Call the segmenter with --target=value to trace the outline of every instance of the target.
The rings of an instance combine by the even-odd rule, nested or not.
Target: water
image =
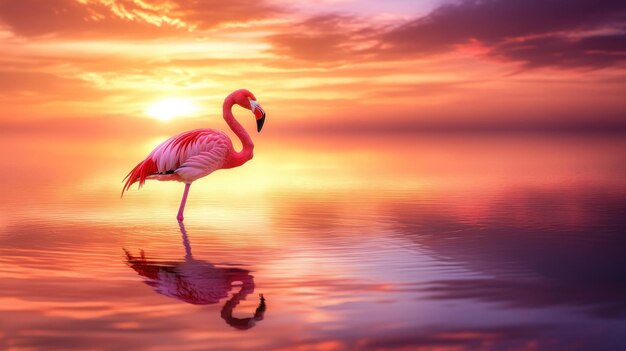
[[[618,136],[449,136],[417,135],[398,137],[259,139],[254,160],[240,169],[218,172],[192,186],[183,227],[174,218],[182,188],[181,184],[151,183],[120,198],[121,178],[159,138],[136,142],[131,147],[121,138],[98,139],[41,135],[34,144],[30,135],[3,135],[1,161],[9,171],[1,183],[4,200],[0,208],[0,350],[513,350],[626,350],[626,142]],[[19,163],[11,150],[21,150]]]

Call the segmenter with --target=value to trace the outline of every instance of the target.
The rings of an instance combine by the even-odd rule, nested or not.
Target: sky
[[[327,132],[343,133],[398,132],[418,130],[605,130],[626,129],[626,2],[617,0],[487,0],[483,1],[399,0],[224,1],[210,0],[0,0],[0,125],[5,131],[74,130],[93,135],[110,132],[144,133],[155,125],[223,127],[219,119],[223,98],[234,89],[247,88],[253,92],[268,114],[266,128],[285,134]],[[254,123],[251,116],[245,125],[251,129]]]
[[[32,321],[33,333],[47,340],[60,328],[65,332],[69,324],[55,322],[60,313],[74,314],[76,323],[97,330],[103,312],[101,301],[90,311],[40,297],[42,280],[62,289],[61,278],[102,275],[108,284],[121,278],[109,261],[122,262],[122,245],[145,242],[147,246],[129,245],[135,253],[151,246],[169,252],[180,248],[175,216],[184,186],[176,182],[148,182],[139,192],[136,185],[120,199],[124,176],[164,139],[186,130],[204,127],[228,129],[221,117],[223,99],[235,89],[246,88],[253,92],[267,114],[262,134],[257,134],[253,114],[238,107],[233,112],[251,134],[256,145],[254,160],[242,167],[215,173],[193,185],[185,213],[189,224],[198,228],[197,242],[224,243],[242,256],[223,251],[223,263],[271,258],[256,274],[260,293],[269,279],[310,272],[315,285],[323,275],[345,282],[353,266],[369,280],[375,274],[385,282],[404,282],[412,272],[397,264],[383,265],[371,251],[411,263],[408,247],[419,247],[439,257],[459,254],[449,250],[460,230],[480,238],[493,223],[506,234],[492,246],[469,245],[466,256],[492,247],[497,254],[477,262],[476,266],[492,265],[502,252],[499,243],[558,226],[596,228],[622,207],[626,175],[626,29],[626,0],[5,0],[0,0],[0,162],[5,168],[0,185],[0,241],[12,262],[4,271],[12,277],[25,273],[11,284],[30,293],[1,305],[28,305],[13,330]],[[331,305],[307,312],[302,306],[320,306],[309,286],[295,286],[292,308],[309,321],[333,315]],[[337,306],[364,306],[363,315],[396,318],[386,298],[377,299],[381,313],[362,304],[363,295],[350,302],[341,290]],[[64,249],[80,248],[65,267],[33,273],[32,265],[50,266],[50,258]],[[416,320],[436,316],[428,302]],[[360,250],[369,255],[371,265],[355,264]],[[306,326],[291,315],[284,320],[299,331]],[[30,258],[20,245],[32,245],[36,250]],[[557,246],[558,235],[547,238],[548,248]],[[300,249],[293,255],[283,249],[291,244]],[[423,233],[426,241],[414,241],[415,233]],[[336,251],[343,244],[358,251]],[[429,230],[450,234],[436,238]],[[145,298],[137,309],[144,316]],[[312,245],[318,239],[330,247]],[[557,300],[548,290],[546,300]],[[400,255],[387,249],[402,248]]]

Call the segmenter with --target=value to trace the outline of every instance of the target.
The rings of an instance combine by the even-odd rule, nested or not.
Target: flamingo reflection
[[[186,253],[184,261],[165,262],[156,260],[150,260],[146,258],[142,249],[138,258],[125,249],[128,265],[144,278],[144,282],[152,287],[157,293],[193,304],[200,305],[217,304],[221,298],[226,298],[233,288],[240,287],[240,290],[236,293],[226,302],[221,310],[221,318],[225,320],[228,325],[240,330],[246,330],[252,328],[256,322],[263,319],[266,308],[264,295],[260,295],[260,302],[253,316],[248,318],[238,318],[233,316],[233,309],[250,294],[254,292],[255,287],[254,278],[248,270],[236,268],[227,268],[217,267],[208,262],[193,258],[188,237],[183,223],[179,222],[180,229]]]

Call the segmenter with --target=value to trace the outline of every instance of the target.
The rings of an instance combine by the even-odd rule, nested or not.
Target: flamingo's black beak
[[[265,114],[263,111],[261,118],[256,120],[257,124],[257,131],[260,132],[261,132],[262,128],[264,124],[265,118]]]
[[[257,124],[257,131],[259,132],[261,131],[264,124],[266,114],[262,107],[261,107],[259,103],[252,99],[250,99],[250,107],[255,116]]]

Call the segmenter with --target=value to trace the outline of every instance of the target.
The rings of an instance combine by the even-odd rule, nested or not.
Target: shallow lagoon
[[[3,150],[21,150],[24,162],[10,167],[1,184],[4,200],[0,207],[0,350],[234,350],[243,349],[266,350],[616,350],[626,348],[626,167],[625,140],[619,136],[489,135],[424,135],[258,139],[254,160],[239,169],[218,172],[192,185],[184,227],[174,220],[182,185],[150,182],[140,191],[133,190],[120,200],[121,179],[160,138],[129,142],[121,137],[95,141],[88,138],[39,135],[39,144],[28,143],[32,135],[5,134],[0,141]],[[0,155],[4,165],[11,165],[12,151]]]

